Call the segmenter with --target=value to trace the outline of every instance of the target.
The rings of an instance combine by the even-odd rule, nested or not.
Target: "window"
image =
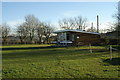
[[[74,34],[72,34],[72,41],[74,41]]]
[[[67,40],[70,40],[70,34],[67,34]]]

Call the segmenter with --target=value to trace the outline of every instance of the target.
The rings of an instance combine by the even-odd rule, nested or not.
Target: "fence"
[[[114,51],[118,51],[118,49],[114,48],[111,46],[107,47],[108,51],[109,49],[110,56],[110,60],[112,60],[113,49]],[[92,53],[93,53],[93,50],[91,44],[89,44],[89,52]]]

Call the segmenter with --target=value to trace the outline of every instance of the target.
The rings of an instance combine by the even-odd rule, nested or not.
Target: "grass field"
[[[0,48],[20,48],[33,47],[41,47],[50,46],[52,45],[44,44],[42,45],[36,44],[37,45],[33,44],[25,44],[27,45],[23,44],[19,45],[20,44],[16,45],[10,45],[4,46],[0,46]]]
[[[89,53],[89,47],[85,46],[81,46],[83,47],[63,47],[53,48],[35,49],[29,49],[11,50],[3,50],[2,53],[3,62],[2,66],[3,70],[2,75],[3,78],[120,78],[120,75],[118,75],[120,70],[118,67],[120,66],[120,56],[118,56],[119,53],[115,51],[113,53],[113,58],[110,62],[110,55],[108,51],[105,47],[101,46],[93,46],[93,53]],[[27,47],[33,47],[50,46],[48,45],[16,45],[10,46],[3,46],[3,48],[7,48]]]

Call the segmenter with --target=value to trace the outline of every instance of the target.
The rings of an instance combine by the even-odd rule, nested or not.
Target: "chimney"
[[[93,33],[93,21],[91,24],[91,30]]]
[[[99,16],[97,14],[97,33],[99,33]]]

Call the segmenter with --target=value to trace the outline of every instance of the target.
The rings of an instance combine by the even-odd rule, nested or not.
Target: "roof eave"
[[[83,33],[92,34],[100,35],[100,33],[91,32],[79,31],[67,30],[59,30],[61,31],[56,31],[53,33],[57,33],[66,32],[70,31],[71,32],[79,32]]]

